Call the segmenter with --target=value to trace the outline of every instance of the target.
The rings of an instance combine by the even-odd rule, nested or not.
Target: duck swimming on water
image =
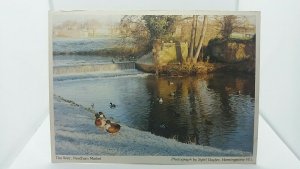
[[[170,85],[171,85],[175,84],[171,81],[168,81],[169,86]]]
[[[163,99],[161,98],[160,97],[158,102],[161,104],[163,103]]]
[[[110,108],[116,108],[116,105],[111,102],[110,103]]]

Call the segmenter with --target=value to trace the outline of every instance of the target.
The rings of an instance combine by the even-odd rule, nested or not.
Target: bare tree
[[[195,32],[194,46],[197,46],[196,41],[197,34],[198,20],[198,16],[197,14],[196,19]]]
[[[193,58],[193,62],[196,62],[197,61],[200,54],[201,49],[203,44],[204,39],[207,27],[208,19],[207,15],[204,15],[203,23],[202,25],[202,29],[198,44],[197,49]]]
[[[232,33],[237,30],[240,29],[245,29],[245,21],[246,19],[244,17],[232,15],[228,15],[220,17],[216,16],[215,19],[220,26],[220,33],[223,39],[229,39]]]
[[[195,37],[196,31],[196,17],[197,19],[196,15],[193,15],[192,26],[191,32],[190,45],[189,52],[187,60],[187,62],[191,61],[189,60],[193,58],[194,46]]]
[[[143,20],[142,21],[142,16],[132,15],[125,15],[121,20],[119,26],[120,33],[122,37],[122,44],[120,45],[127,46],[133,45],[138,50],[146,50],[151,47],[149,44],[150,38],[148,30]]]
[[[200,54],[201,48],[202,48],[205,35],[207,27],[208,19],[207,15],[206,15],[203,17],[202,30],[201,30],[199,39],[198,43],[196,42],[197,36],[196,38],[197,34],[196,34],[198,23],[198,17],[197,15],[193,15],[192,25],[191,34],[189,50],[189,53],[187,58],[187,62],[193,63],[197,62],[198,58]]]

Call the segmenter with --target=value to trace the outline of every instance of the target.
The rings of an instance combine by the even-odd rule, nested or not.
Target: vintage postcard
[[[62,11],[60,12],[49,12],[50,66],[50,101],[52,156],[52,162],[92,162],[161,164],[236,163],[246,164],[256,162],[257,142],[258,108],[260,12],[176,11]]]

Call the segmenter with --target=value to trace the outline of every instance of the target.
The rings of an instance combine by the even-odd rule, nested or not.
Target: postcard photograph
[[[52,156],[52,162],[98,162],[176,164],[203,163],[255,163],[256,159],[258,103],[259,16],[259,12],[216,12],[190,11],[186,12],[166,11],[128,11],[118,12],[88,11],[70,11],[66,12],[49,12],[50,66],[50,101]]]

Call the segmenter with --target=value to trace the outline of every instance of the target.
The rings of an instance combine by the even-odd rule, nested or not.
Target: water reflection
[[[95,78],[75,80],[66,80],[54,81],[54,93],[88,107],[95,102],[95,109],[101,111],[105,112],[105,115],[114,121],[140,130],[149,131],[157,135],[163,136],[167,138],[172,138],[184,143],[212,146],[223,149],[234,149],[251,152],[253,147],[254,105],[254,77],[250,75],[217,74],[204,76],[190,77],[157,77],[152,75],[148,75],[135,71],[131,71],[126,73],[100,73]],[[109,101],[117,105],[115,109],[109,108]],[[159,102],[159,98],[162,98],[162,103]]]
[[[163,77],[157,78],[150,75],[146,81],[146,87],[151,96],[151,103],[149,117],[149,132],[169,138],[173,138],[181,142],[193,144],[212,146],[224,149],[236,149],[238,146],[240,150],[252,152],[253,130],[254,102],[254,77],[245,75],[232,75],[216,74],[199,77],[185,77],[179,78]],[[164,103],[160,104],[158,101],[158,98],[162,98]]]

